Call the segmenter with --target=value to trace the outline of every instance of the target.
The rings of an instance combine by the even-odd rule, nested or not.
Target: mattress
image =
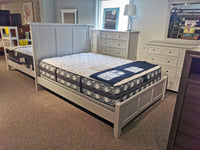
[[[58,57],[43,59],[40,63],[40,74],[64,85],[82,93],[99,101],[114,107],[116,102],[123,101],[127,99],[136,93],[156,82],[161,79],[161,70],[160,66],[156,66],[143,72],[127,78],[120,81],[112,85],[110,85],[101,81],[94,79],[90,76],[96,73],[109,69],[128,64],[134,61],[104,55],[100,54],[90,53],[80,53],[82,54],[77,54],[60,57]]]
[[[8,47],[6,50],[6,51],[9,57],[9,59],[19,64],[25,65],[26,67],[31,69],[34,70],[33,60],[32,51],[32,45],[26,45],[28,46],[24,46]]]

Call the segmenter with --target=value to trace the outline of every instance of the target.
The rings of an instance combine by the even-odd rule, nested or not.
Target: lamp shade
[[[125,8],[124,15],[129,16],[136,16],[136,5],[132,4],[129,4],[125,5]]]

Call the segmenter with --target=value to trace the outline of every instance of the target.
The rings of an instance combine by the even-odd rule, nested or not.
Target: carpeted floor
[[[176,93],[167,91],[166,100],[164,101],[159,101],[137,118],[123,128],[121,137],[118,139],[113,138],[113,129],[112,125],[85,111],[71,104],[65,100],[46,90],[36,91],[34,85],[34,79],[18,71],[7,71],[6,69],[4,57],[0,55],[0,150],[165,150],[167,144],[176,97]]]

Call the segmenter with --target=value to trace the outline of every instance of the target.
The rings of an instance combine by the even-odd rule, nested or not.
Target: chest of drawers
[[[185,54],[186,49],[194,47],[194,45],[188,45],[172,43],[168,43],[155,41],[156,42],[153,41],[151,42],[146,43],[145,48],[145,60],[154,64],[157,64],[161,66],[162,68],[162,74],[168,76],[168,80],[167,89],[177,92],[179,87],[180,79],[183,65]]]
[[[98,35],[98,53],[100,53],[113,56],[129,59],[136,60],[137,50],[138,36],[139,32],[131,32],[107,30],[99,30]]]
[[[192,50],[187,50],[182,73],[181,77],[181,81],[176,103],[173,119],[169,138],[168,143],[167,150],[199,150],[200,148],[200,91],[200,67],[199,69],[200,63],[200,49],[194,49]]]

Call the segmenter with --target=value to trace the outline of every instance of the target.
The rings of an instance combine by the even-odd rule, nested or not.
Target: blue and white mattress
[[[22,64],[27,66],[27,68],[29,68],[33,70],[34,70],[33,65],[34,67],[33,62],[32,46],[33,45],[29,45],[25,46],[15,46],[6,48],[6,51],[8,55],[10,60],[14,61],[19,64]]]
[[[60,57],[58,57],[43,59],[40,63],[40,72],[41,76],[44,76],[71,88],[108,105],[114,107],[116,102],[125,100],[147,87],[161,79],[161,70],[160,66],[154,65],[144,62],[134,62],[130,60],[118,58],[100,54],[90,53],[80,53],[82,54],[77,54]],[[118,81],[111,82],[107,82],[104,80],[114,79],[112,78],[120,76],[124,73],[121,72],[128,72],[129,74],[124,79],[120,77]],[[137,65],[142,64],[142,69]],[[144,65],[149,67],[144,69]],[[132,65],[136,63],[137,64],[135,67]],[[99,77],[103,77],[103,79],[98,79]],[[113,75],[111,76],[107,75]]]

